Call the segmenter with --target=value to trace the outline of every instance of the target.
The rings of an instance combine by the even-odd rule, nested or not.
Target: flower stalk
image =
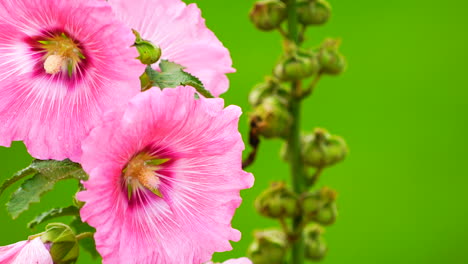
[[[305,39],[305,33],[308,26],[324,24],[330,16],[330,6],[326,0],[259,0],[251,14],[252,21],[269,21],[274,18],[278,18],[273,11],[263,8],[264,12],[258,12],[258,6],[286,4],[286,14],[280,24],[278,19],[274,20],[278,31],[284,39],[284,53],[273,71],[273,77],[267,77],[266,82],[256,85],[250,95],[249,100],[254,109],[250,117],[251,125],[250,135],[255,141],[250,141],[252,151],[244,163],[244,168],[252,164],[258,149],[260,137],[267,139],[278,138],[285,141],[281,156],[290,164],[291,188],[283,182],[274,184],[257,197],[255,205],[258,212],[263,216],[278,219],[280,228],[274,230],[284,235],[287,245],[288,254],[269,254],[269,258],[260,256],[257,251],[250,251],[254,264],[273,263],[304,264],[305,260],[319,261],[326,255],[327,247],[322,235],[325,226],[333,224],[337,215],[335,191],[327,188],[317,191],[312,190],[323,173],[324,169],[343,160],[348,153],[345,141],[340,136],[332,135],[326,130],[321,128],[314,129],[313,133],[301,131],[301,118],[302,102],[311,95],[324,75],[336,75],[344,71],[347,62],[338,50],[340,40],[328,39],[318,48],[308,49],[302,47]],[[253,23],[260,31],[271,31],[258,23]],[[314,169],[314,173],[310,174],[309,169]],[[252,245],[259,246],[258,240]],[[308,86],[303,82],[309,79]],[[283,28],[281,23],[288,25]],[[277,256],[272,260],[271,256]]]

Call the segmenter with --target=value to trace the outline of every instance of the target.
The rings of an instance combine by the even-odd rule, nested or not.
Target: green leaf
[[[7,204],[7,209],[13,218],[13,219],[17,218],[20,214],[28,209],[31,203],[39,202],[42,195],[52,189],[55,184],[59,181],[67,179],[87,180],[87,175],[83,170],[79,164],[71,162],[70,160],[59,161],[51,160],[34,160],[30,166],[23,170],[25,174],[32,175],[32,177],[23,182],[19,189],[13,193],[10,200]],[[20,171],[17,175],[21,175]]]
[[[146,69],[145,73],[150,81],[142,90],[144,91],[147,90],[153,86],[156,86],[163,89],[166,88],[174,88],[178,86],[191,86],[195,88],[200,94],[207,98],[215,98],[208,90],[206,90],[202,82],[196,77],[184,71],[184,67],[180,65],[163,59],[159,65],[162,72],[155,71],[152,67],[148,66]]]
[[[36,171],[34,168],[28,167],[16,173],[10,178],[5,181],[0,187],[0,196],[3,192],[5,192],[3,191],[16,182],[28,176],[30,176],[36,172]]]
[[[66,216],[72,216],[79,215],[79,209],[75,206],[68,206],[70,207],[62,208],[55,208],[41,214],[36,217],[36,218],[27,224],[28,228],[33,228],[38,225],[45,222],[46,221],[59,217]]]
[[[90,237],[91,238],[86,238],[79,240],[79,242],[80,246],[90,254],[94,259],[98,257],[100,255],[99,254],[96,250],[95,241],[94,239]],[[75,217],[75,219],[71,222],[70,226],[74,229],[76,233],[93,232],[94,234],[95,230],[95,229],[85,223],[83,223],[79,217]]]

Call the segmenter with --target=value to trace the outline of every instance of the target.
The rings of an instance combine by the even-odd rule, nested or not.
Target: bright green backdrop
[[[342,50],[349,60],[349,70],[342,76],[325,78],[312,98],[306,101],[303,128],[309,130],[318,125],[345,137],[352,151],[346,162],[326,171],[320,183],[338,189],[340,215],[337,223],[327,230],[326,236],[330,249],[324,264],[357,263],[361,264],[468,263],[468,205],[467,142],[466,138],[468,87],[467,77],[468,45],[468,2],[460,0],[438,0],[348,1],[329,0],[334,8],[333,18],[327,26],[310,29],[307,36],[314,45],[327,36],[343,37]],[[253,0],[199,0],[198,3],[208,24],[231,51],[237,73],[231,75],[231,89],[223,96],[229,104],[236,104],[249,111],[246,99],[249,89],[271,71],[272,66],[280,53],[280,39],[278,33],[263,33],[255,30],[246,17]],[[232,224],[244,233],[242,241],[234,244],[234,252],[217,255],[220,259],[244,256],[254,228],[272,226],[274,222],[260,217],[254,212],[252,204],[255,197],[270,181],[287,178],[288,166],[277,158],[280,141],[271,141],[262,143],[259,161],[250,169],[256,176],[256,187],[242,193],[244,201]],[[33,215],[50,206],[67,205],[76,186],[70,182],[59,184],[57,190],[45,196],[43,204],[33,206],[35,212],[25,214],[15,221],[11,221],[4,208],[0,208],[0,246],[24,239],[31,233],[24,226]],[[15,144],[12,149],[0,148],[1,179],[26,166],[30,160],[21,144]],[[247,121],[245,115],[241,121],[242,134],[247,136]],[[86,255],[79,263],[93,263]],[[7,200],[4,195],[0,200],[2,206]]]

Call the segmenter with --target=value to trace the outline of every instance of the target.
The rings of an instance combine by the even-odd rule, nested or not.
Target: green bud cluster
[[[346,143],[343,138],[335,135],[330,135],[327,130],[320,128],[316,128],[313,133],[306,133],[301,136],[302,148],[302,156],[304,164],[310,167],[317,168],[323,168],[331,166],[345,159],[349,151]],[[285,142],[281,150],[281,156],[286,162],[290,159],[287,151],[288,146]]]
[[[64,264],[75,263],[78,257],[79,253],[79,246],[78,242],[74,233],[70,227],[64,224],[60,223],[51,223],[46,226],[46,231],[41,235],[41,239],[43,243],[50,243],[50,253],[55,264]]]
[[[300,213],[300,205],[296,194],[289,189],[284,182],[276,182],[271,184],[271,186],[260,194],[257,198],[255,202],[255,208],[261,215],[272,218],[290,218],[295,216]]]
[[[306,226],[303,233],[305,245],[305,257],[310,260],[314,261],[318,261],[324,258],[326,254],[328,249],[325,241],[322,236],[325,230],[320,226],[316,224],[310,224]]]
[[[323,0],[303,0],[298,3],[298,10],[297,8],[299,22],[305,25],[321,25],[326,23],[329,19],[331,15],[331,6],[327,1]]]
[[[339,47],[342,41],[334,39],[326,39],[320,48],[318,55],[318,59],[321,66],[321,71],[326,74],[333,75],[337,75],[341,73],[345,70],[347,65],[345,57],[339,52]]]
[[[317,55],[309,52],[301,51],[303,52],[298,52],[291,56],[287,56],[281,60],[277,65],[274,70],[274,74],[279,80],[284,81],[296,81],[307,78],[312,76],[318,72],[320,68],[318,61]]]
[[[303,214],[307,219],[312,220],[320,224],[325,226],[332,225],[336,220],[338,213],[336,204],[337,192],[327,187],[323,187],[323,188],[315,192],[309,193],[304,194],[301,200]]]
[[[255,234],[255,240],[247,252],[254,264],[286,264],[287,250],[292,249],[291,263],[304,263],[303,258],[313,261],[320,261],[327,254],[327,246],[322,236],[324,231],[323,227],[335,223],[338,213],[336,203],[337,193],[333,190],[325,187],[315,191],[309,191],[319,179],[324,169],[344,160],[348,153],[348,147],[343,138],[329,133],[325,130],[318,128],[311,132],[300,134],[300,106],[304,99],[311,95],[324,75],[337,75],[345,71],[347,63],[344,56],[339,52],[340,40],[328,39],[315,49],[305,49],[301,47],[306,39],[306,31],[309,26],[322,26],[330,20],[332,9],[327,0],[257,0],[250,14],[250,19],[257,28],[263,31],[277,30],[284,39],[284,53],[273,68],[272,77],[268,77],[266,81],[255,86],[248,97],[254,111],[249,115],[250,126],[249,143],[252,149],[243,163],[243,169],[254,163],[262,138],[278,138],[286,141],[281,153],[284,159],[291,163],[294,190],[288,188],[284,182],[275,182],[255,199],[255,208],[261,215],[279,220],[283,231],[259,232]],[[288,26],[282,25],[286,18]],[[300,254],[304,246],[304,255]],[[314,174],[309,173],[314,168]],[[297,184],[302,182],[305,186]]]
[[[282,231],[275,229],[271,229],[267,230],[257,231],[254,234],[254,240],[252,244],[248,247],[247,255],[251,261],[255,264],[283,264],[285,260],[287,253],[287,240],[285,235]]]
[[[253,24],[259,29],[263,31],[270,31],[275,29],[279,27],[284,20],[286,19],[287,15],[286,5],[282,2],[278,0],[264,0],[256,2],[254,6],[250,13],[250,18]]]
[[[250,122],[256,124],[258,134],[263,136],[267,138],[286,138],[290,130],[291,122],[292,122],[289,111],[288,112],[287,101],[283,97],[276,95],[271,95],[265,96],[266,96],[262,98],[260,103],[255,107],[253,112],[250,115]],[[251,100],[255,100],[254,98]]]
[[[348,148],[346,143],[343,138],[335,135],[330,135],[326,129],[317,128],[313,133],[302,135],[302,152],[303,160],[305,164],[311,167],[320,168],[328,167],[333,165],[341,161],[345,158],[348,153]]]
[[[287,98],[289,94],[288,88],[282,85],[275,79],[267,77],[265,81],[254,86],[252,90],[249,95],[249,102],[253,107],[260,105],[263,101],[265,99],[271,96],[276,96],[280,98],[286,106],[287,102]]]

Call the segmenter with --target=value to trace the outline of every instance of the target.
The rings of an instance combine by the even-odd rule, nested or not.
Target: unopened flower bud
[[[321,225],[327,226],[331,225],[335,223],[338,215],[338,212],[337,207],[335,202],[330,202],[323,207],[319,210],[317,215],[314,220],[318,223],[323,224]]]
[[[291,122],[291,117],[286,105],[285,99],[278,96],[270,96],[263,99],[260,105],[256,107],[251,115],[250,114],[251,124],[253,121],[256,125],[257,133],[267,138],[283,137],[287,136],[290,130]]]
[[[336,204],[337,192],[327,187],[323,187],[322,189],[318,191],[318,195],[321,203],[319,210],[313,215],[312,219],[316,222],[322,225],[327,226],[331,225],[336,222],[336,219],[338,215],[338,212]]]
[[[297,215],[300,211],[300,206],[296,194],[287,188],[284,182],[277,182],[272,184],[269,188],[262,192],[257,198],[255,202],[255,206],[258,212],[266,217],[277,218],[292,217]]]
[[[254,242],[249,246],[247,254],[250,260],[255,264],[282,264],[284,263],[287,251],[287,243],[285,234],[281,231],[276,229],[271,229],[269,230],[256,231],[254,235]]]
[[[256,3],[250,13],[250,18],[253,24],[259,29],[264,31],[268,31],[273,30],[280,26],[282,22],[286,19],[287,16],[286,5],[282,2],[278,0],[261,0]]]
[[[317,72],[320,67],[316,55],[303,53],[301,54],[297,54],[291,57],[284,59],[275,67],[274,72],[275,76],[282,81],[294,81],[303,79],[311,76]]]
[[[60,223],[53,223],[46,226],[46,230],[41,237],[42,242],[45,244],[50,243],[50,253],[55,264],[63,264],[74,263],[78,257],[79,253],[79,246],[78,242],[74,233],[70,227],[64,224]]]
[[[301,203],[303,215],[308,219],[313,220],[323,225],[330,225],[334,223],[338,214],[335,201],[336,201],[337,193],[333,190],[327,187],[323,187],[323,188],[319,190],[312,193],[307,193],[301,197]]]
[[[318,261],[322,259],[326,255],[327,251],[327,246],[322,236],[324,232],[323,228],[316,224],[309,224],[304,230],[305,254],[306,258],[313,261]]]
[[[143,64],[150,65],[156,63],[161,57],[162,53],[160,48],[149,41],[142,39],[140,35],[137,31],[133,30],[133,32],[136,36],[136,40],[134,45],[137,49],[140,56],[136,59],[139,59]]]
[[[311,134],[307,134],[302,137],[303,150],[302,148],[304,163],[309,166],[317,168],[321,168],[333,165],[341,161],[347,156],[348,150],[346,143],[341,137],[337,136],[331,136],[326,130],[318,128]]]
[[[280,97],[285,98],[288,94],[287,88],[283,86],[277,81],[273,79],[269,78],[267,78],[265,82],[255,85],[249,95],[249,103],[253,106],[257,106],[266,98],[273,95],[276,95]]]
[[[331,75],[337,75],[343,72],[346,68],[347,63],[345,57],[339,52],[340,40],[331,39],[327,39],[322,45],[318,54],[318,57],[322,72]]]
[[[302,201],[302,205],[303,215],[308,218],[310,219],[316,216],[323,205],[323,203],[321,199],[320,200],[320,196],[319,192],[316,192],[312,193],[308,193],[303,196],[301,200]]]
[[[325,23],[329,20],[331,13],[331,6],[327,1],[323,0],[305,0],[298,3],[298,10],[297,8],[299,22],[305,25],[320,25]]]

